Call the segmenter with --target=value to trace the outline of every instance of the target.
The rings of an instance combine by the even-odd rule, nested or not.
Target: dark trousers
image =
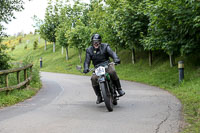
[[[115,70],[114,66],[110,65],[109,66],[106,70],[106,72],[108,72],[109,73],[112,80],[118,80],[119,79]],[[99,85],[98,82],[98,77],[94,72],[91,78],[92,86],[98,86]]]

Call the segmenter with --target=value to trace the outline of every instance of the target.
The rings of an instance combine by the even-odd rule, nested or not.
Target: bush
[[[22,38],[21,36],[18,40],[19,44],[22,43]]]
[[[38,46],[38,42],[35,40],[33,45],[33,49],[36,50]]]
[[[41,85],[39,71],[39,66],[38,65],[34,65],[32,69],[32,76],[31,85],[30,83],[31,87],[36,88],[40,88]],[[33,57],[31,56],[26,57],[23,61],[23,66],[27,65],[33,62]]]
[[[9,68],[10,66],[8,63],[10,59],[10,58],[4,51],[8,48],[4,45],[0,44],[0,70],[5,70]],[[0,84],[3,84],[4,80],[3,76],[0,76]]]
[[[27,49],[27,45],[26,46],[25,44],[24,49]]]
[[[15,50],[15,46],[14,44],[11,48],[11,51]]]
[[[0,44],[0,70],[4,70],[9,68],[10,66],[8,63],[10,59],[10,58],[4,51],[8,48],[4,45]]]

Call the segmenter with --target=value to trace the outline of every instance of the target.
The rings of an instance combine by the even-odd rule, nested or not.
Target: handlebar
[[[102,65],[103,63],[100,64],[95,66],[96,67],[94,68],[89,69],[89,73],[91,71],[95,71],[95,68],[96,68]],[[108,66],[113,65],[117,65],[117,63],[111,62],[107,64]],[[104,63],[105,63],[105,62],[104,61]]]
[[[106,62],[104,62],[95,66],[95,68],[90,68],[88,72],[95,71],[96,68],[100,66],[104,66],[104,64],[110,66],[111,65],[115,66],[113,65],[117,65],[117,63],[111,62],[109,64],[107,60]],[[76,69],[82,73],[84,73],[81,71],[82,67],[80,66],[76,66]]]

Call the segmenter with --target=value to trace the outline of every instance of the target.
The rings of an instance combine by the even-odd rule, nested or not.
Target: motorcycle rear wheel
[[[103,95],[104,102],[109,112],[113,111],[113,100],[111,95],[106,92],[110,91],[108,90],[108,86],[106,82],[102,82],[101,84],[100,82],[100,86],[102,93],[102,97]]]

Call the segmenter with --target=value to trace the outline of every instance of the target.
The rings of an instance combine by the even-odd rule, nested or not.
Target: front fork
[[[109,96],[111,96],[110,87],[108,82],[108,78],[107,75],[103,75],[99,77],[98,80],[99,84],[104,83],[106,87],[105,90],[106,90],[106,94]],[[109,76],[109,75],[108,74],[108,76]]]

